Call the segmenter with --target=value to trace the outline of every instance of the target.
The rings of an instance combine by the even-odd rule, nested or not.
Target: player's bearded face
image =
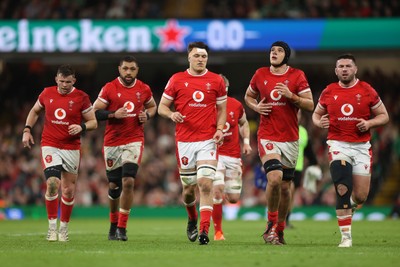
[[[73,86],[76,80],[74,76],[71,75],[66,77],[61,74],[57,74],[56,78],[55,78],[57,85],[59,93],[63,94],[67,94],[71,92],[73,88]]]
[[[188,58],[190,65],[190,69],[196,73],[199,74],[203,72],[206,68],[207,63],[208,59],[208,54],[206,50],[205,49],[197,48],[193,48],[193,49],[189,54]]]
[[[134,83],[135,80],[138,72],[139,68],[135,62],[123,62],[121,66],[119,66],[120,79],[123,81],[124,85],[128,86]]]
[[[357,72],[357,68],[353,61],[350,59],[342,59],[338,60],[336,65],[335,72],[340,82],[344,84],[348,84],[352,82],[355,78],[356,72]]]

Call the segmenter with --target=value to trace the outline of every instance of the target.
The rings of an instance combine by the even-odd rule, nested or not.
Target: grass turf
[[[38,267],[49,266],[100,267],[105,266],[109,267],[172,266],[230,266],[289,266],[293,267],[302,266],[318,267],[357,266],[399,266],[400,254],[400,221],[387,220],[378,222],[366,221],[352,222],[353,248],[337,248],[340,237],[336,221],[321,222],[311,221],[292,222],[296,228],[285,230],[286,246],[274,246],[265,244],[261,236],[265,226],[265,221],[227,221],[223,222],[225,241],[213,241],[213,230],[210,231],[210,245],[200,246],[198,242],[190,243],[186,236],[186,219],[139,219],[131,218],[128,225],[128,242],[107,241],[109,222],[105,219],[72,219],[69,228],[69,243],[47,242],[45,238],[47,233],[47,220],[0,221],[0,263],[2,267],[21,266]]]

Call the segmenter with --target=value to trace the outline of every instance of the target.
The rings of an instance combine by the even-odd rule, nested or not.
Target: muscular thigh
[[[298,141],[292,142],[277,142],[264,139],[259,139],[258,146],[259,151],[259,155],[261,159],[269,158],[270,155],[276,154],[280,156],[280,160],[283,165],[288,168],[295,168],[298,156],[299,146]]]
[[[198,162],[216,162],[217,158],[216,143],[212,140],[205,140],[207,141],[193,142],[177,142],[176,152],[177,160],[180,169],[184,170],[187,169],[196,169]]]
[[[131,163],[140,164],[143,152],[143,142],[133,142],[128,144],[119,146],[109,146],[111,147],[105,146],[104,149],[104,155],[106,170],[109,171],[116,169],[123,166],[127,162]]]
[[[42,164],[44,169],[54,166],[61,165],[65,171],[73,174],[77,174],[78,172],[80,160],[80,150],[65,150],[52,147],[48,146],[42,146]]]

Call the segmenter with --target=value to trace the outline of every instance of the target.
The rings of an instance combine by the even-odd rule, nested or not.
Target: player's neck
[[[275,66],[271,65],[270,68],[271,73],[276,74],[282,74],[286,73],[287,69],[288,71],[289,66],[285,64],[281,66]]]
[[[355,78],[348,83],[344,83],[341,81],[339,81],[339,85],[344,88],[348,88],[352,87],[357,83],[358,79],[356,78]]]
[[[196,76],[203,75],[207,70],[207,68],[204,69],[200,71],[195,70],[191,68],[188,68],[189,75],[190,74]]]

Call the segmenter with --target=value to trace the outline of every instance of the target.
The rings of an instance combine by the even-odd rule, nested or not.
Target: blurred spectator
[[[220,1],[214,0],[205,0],[200,2],[203,7],[202,13],[204,18],[246,18],[251,19],[274,18],[351,18],[400,17],[400,0],[394,0],[300,0],[224,0]],[[101,19],[130,19],[134,18],[149,19],[169,18],[166,11],[172,5],[176,5],[176,1],[148,0],[73,0],[69,1],[61,0],[2,0],[0,6],[0,19],[80,19],[84,18]]]

